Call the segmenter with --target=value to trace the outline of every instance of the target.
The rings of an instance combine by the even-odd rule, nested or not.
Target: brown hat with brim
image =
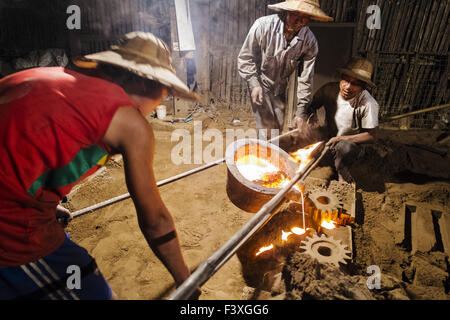
[[[321,8],[318,0],[286,0],[286,1],[271,5],[268,5],[268,9],[269,8],[276,11],[289,11],[298,12],[306,14],[310,16],[312,20],[327,22],[333,21],[333,18],[325,14]]]
[[[126,35],[119,45],[113,45],[110,50],[87,55],[83,57],[90,60],[117,66],[125,69],[144,78],[156,81],[166,86],[171,95],[190,100],[199,100],[199,96],[191,91],[177,76],[171,64],[171,57],[170,52],[166,44],[160,39],[150,33],[144,32],[131,32]]]
[[[336,69],[340,74],[344,74],[364,82],[371,87],[377,86],[371,81],[373,70],[373,66],[371,62],[367,59],[360,57],[353,57],[347,64],[344,68]]]

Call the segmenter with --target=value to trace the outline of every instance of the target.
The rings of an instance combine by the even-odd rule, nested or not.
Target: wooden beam
[[[171,1],[170,10],[170,18],[171,40],[170,46],[172,53],[172,64],[175,70],[177,75],[183,82],[183,83],[187,83],[187,77],[186,64],[184,59],[181,54],[179,45],[179,41],[177,27],[177,22],[175,8],[174,3],[175,2]],[[173,108],[172,112],[175,117],[176,111],[176,99],[173,99]]]
[[[440,110],[450,107],[450,104],[445,104],[443,105],[435,106],[407,113],[399,115],[389,117],[383,120],[384,121],[390,121],[397,120],[403,118],[420,114],[427,112],[437,111]]]

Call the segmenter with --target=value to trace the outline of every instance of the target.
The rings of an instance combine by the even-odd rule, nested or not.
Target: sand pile
[[[356,222],[353,226],[353,262],[345,269],[333,269],[318,264],[295,250],[272,259],[272,266],[265,260],[245,259],[245,254],[234,255],[202,288],[201,299],[449,299],[449,266],[448,253],[437,248],[428,252],[412,252],[404,247],[404,204],[411,202],[433,206],[441,210],[443,216],[448,217],[450,161],[444,152],[450,149],[449,145],[436,143],[436,138],[444,132],[437,130],[407,131],[383,130],[379,141],[367,149],[364,158],[351,169],[357,183],[357,195]],[[100,269],[120,299],[165,299],[174,289],[171,277],[148,247],[138,227],[134,207],[130,199],[75,219],[67,229],[74,241],[85,247],[96,259]],[[174,219],[187,263],[193,269],[210,256],[240,229],[253,215],[233,206],[226,194],[226,165],[221,165],[160,188],[160,193]],[[67,208],[77,210],[127,192],[123,171],[123,162],[119,157],[94,176],[80,184],[68,197]],[[195,164],[174,165],[170,159],[171,151],[178,141],[171,141],[171,132],[179,125],[158,122],[154,127],[156,140],[154,166],[157,181],[199,166]],[[365,285],[368,278],[367,267],[377,264],[381,271],[381,290],[368,290]],[[236,112],[222,108],[219,122],[209,117],[208,128],[215,127],[223,131],[236,116]],[[333,169],[326,167],[320,167],[313,171],[312,176],[333,176]],[[252,115],[241,111],[239,117],[241,123],[252,124]],[[249,268],[267,270],[255,278],[248,272]],[[193,126],[192,122],[180,124],[183,128]],[[424,150],[423,145],[430,146],[432,150]],[[289,220],[287,215],[279,218]],[[249,249],[249,243],[242,250]]]

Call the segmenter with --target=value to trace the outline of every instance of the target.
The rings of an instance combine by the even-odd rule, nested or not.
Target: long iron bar
[[[173,182],[215,166],[221,164],[225,161],[225,157],[216,161],[211,162],[204,165],[185,172],[179,174],[157,182],[157,188]],[[131,194],[126,193],[93,205],[77,211],[72,212],[72,219],[105,207],[129,198]],[[296,132],[300,129],[295,129],[273,138],[268,141],[273,142],[281,138]]]
[[[169,300],[187,300],[194,293],[196,289],[202,285],[224,265],[248,239],[275,215],[279,206],[283,201],[285,196],[293,186],[299,182],[303,182],[309,174],[317,165],[328,151],[329,147],[325,146],[320,154],[314,161],[310,161],[306,167],[295,175],[296,176],[269,201],[230,239],[218,250],[198,267],[190,276],[169,298]],[[322,147],[324,143],[316,148]]]
[[[402,118],[411,116],[427,112],[436,111],[450,107],[450,104],[443,104],[445,105],[440,105],[427,108],[420,110],[418,110],[403,114],[389,117],[390,118],[386,118],[385,121],[390,121],[397,120]]]

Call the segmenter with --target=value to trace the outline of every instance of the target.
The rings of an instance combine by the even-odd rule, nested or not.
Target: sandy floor
[[[415,159],[409,156],[408,149],[399,149],[399,143],[430,143],[442,132],[436,131],[407,132],[403,131],[384,131],[376,147],[371,149],[355,168],[354,173],[357,184],[359,204],[356,222],[353,226],[354,256],[351,274],[366,277],[365,271],[369,265],[379,265],[387,280],[382,289],[373,294],[378,299],[449,299],[449,273],[448,254],[438,251],[412,254],[400,245],[404,237],[404,203],[411,201],[428,204],[442,209],[444,215],[449,215],[449,159],[428,151],[414,149]],[[147,245],[139,229],[132,201],[128,199],[118,203],[80,217],[71,222],[68,230],[73,240],[88,250],[95,258],[102,272],[120,299],[165,299],[174,289],[171,277]],[[251,218],[252,214],[242,211],[231,203],[226,194],[226,164],[215,167],[160,188],[160,193],[175,221],[184,255],[188,265],[193,269],[216,251]],[[208,281],[203,285],[201,299],[259,299],[284,298],[279,289],[275,292],[269,288],[262,290],[250,282],[239,258],[236,254]],[[77,210],[127,192],[124,179],[122,161],[119,157],[75,188],[68,197],[67,206],[72,210]],[[174,165],[170,159],[171,149],[177,142],[171,142],[171,130],[182,127],[191,130],[194,123],[178,124],[164,123],[158,120],[151,120],[155,132],[156,144],[154,166],[157,179],[161,180],[198,166],[194,165]],[[243,126],[253,126],[252,116],[242,111],[237,113],[224,109],[217,113],[213,120],[204,115],[195,115],[196,119],[204,120],[203,129],[215,127],[224,130],[234,116],[238,116]],[[332,169],[324,167],[315,170],[311,175],[317,177],[329,176]],[[439,145],[440,150],[449,150],[448,144]],[[432,161],[428,167],[417,162]],[[430,178],[425,173],[435,176]]]

